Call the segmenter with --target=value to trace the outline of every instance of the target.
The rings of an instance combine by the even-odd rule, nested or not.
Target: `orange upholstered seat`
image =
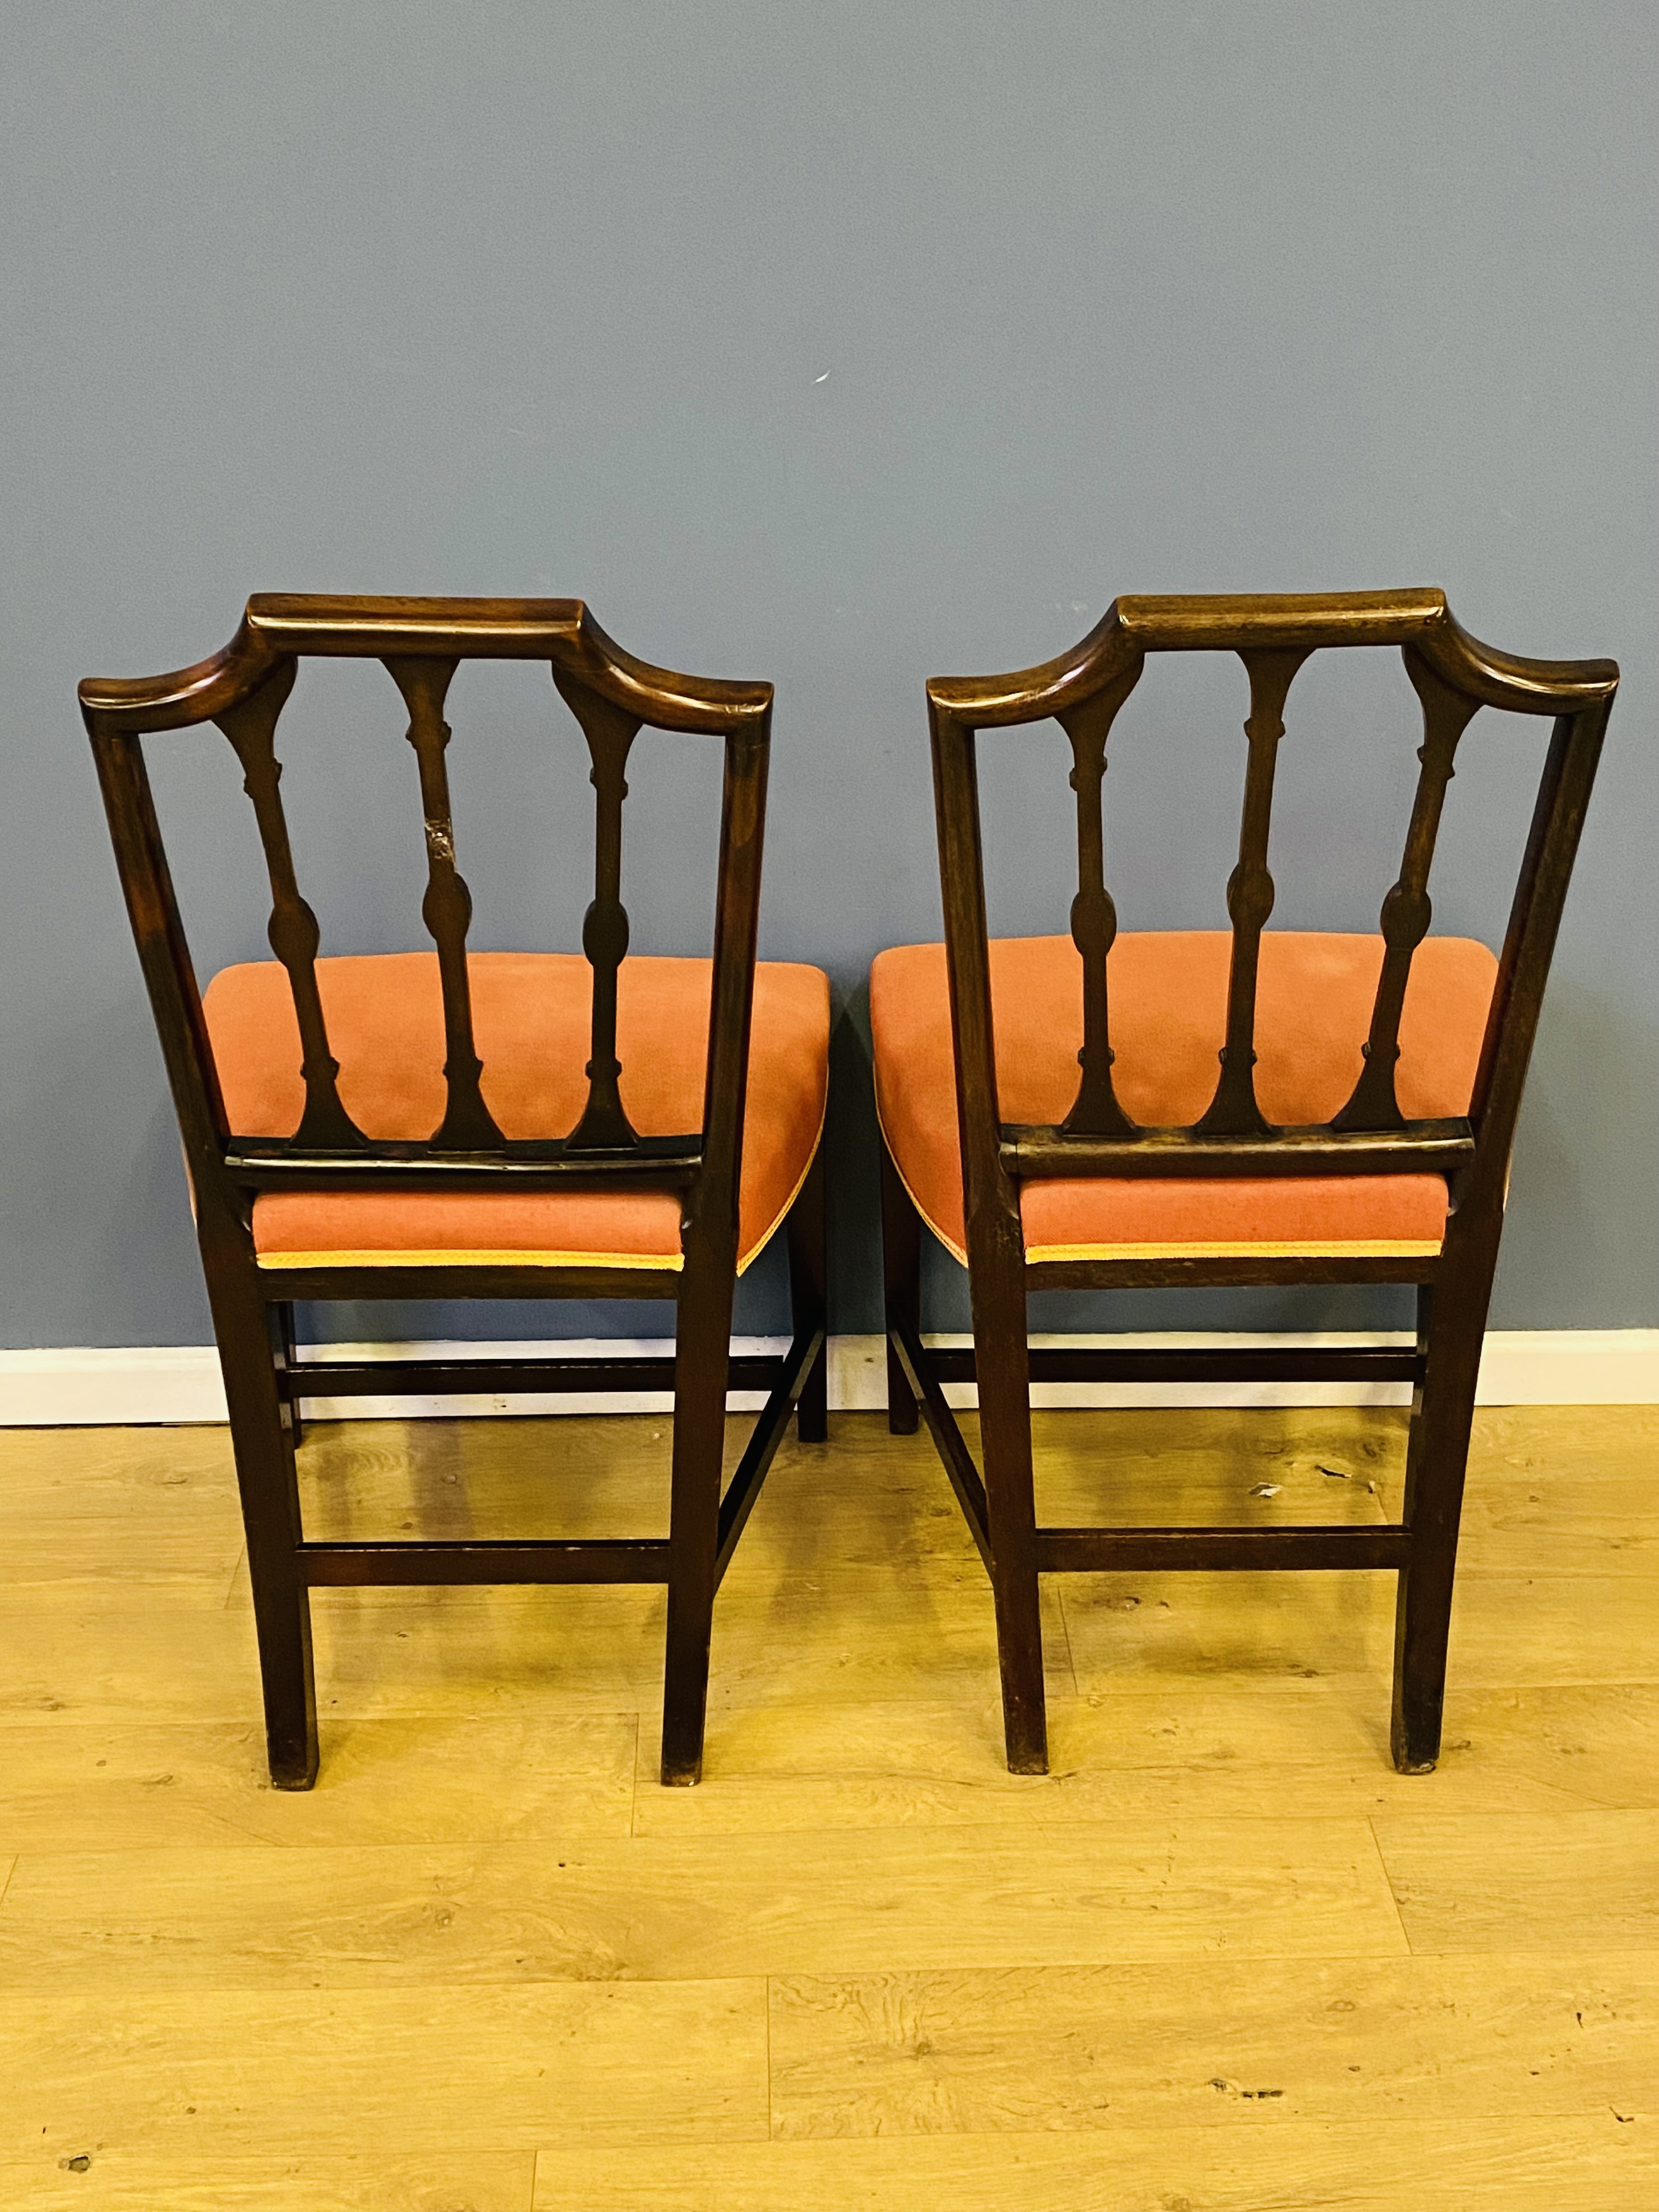
[[[1449,1196],[1440,1176],[1237,1179],[1089,1177],[1028,1182],[1021,1194],[1027,1256],[1032,1261],[1249,1254],[1416,1255],[1439,1249]],[[1151,1126],[1190,1126],[1203,1115],[1215,1089],[1225,1013],[1231,933],[1223,931],[1121,933],[1108,959],[1116,1094],[1132,1119]],[[936,1236],[965,1265],[965,1228],[950,1011],[944,945],[896,946],[878,956],[871,974],[871,1011],[878,1107],[888,1146],[915,1204]],[[1374,935],[1272,932],[1262,935],[1255,1022],[1256,1096],[1267,1120],[1280,1126],[1325,1122],[1341,1108],[1358,1080],[1383,946]],[[1051,1124],[1064,1119],[1077,1093],[1082,1024],[1081,961],[1069,937],[992,940],[990,961],[1000,1115],[1006,1123]],[[1468,1106],[1498,963],[1486,946],[1465,939],[1429,937],[1416,951],[1401,1025],[1396,1096],[1407,1119],[1460,1115]]]
[[[672,1192],[482,1194],[280,1193],[258,1198],[252,1224],[260,1266],[495,1264],[679,1267],[680,1201]],[[428,1139],[443,1118],[445,1036],[438,963],[432,952],[319,959],[316,970],[343,1105],[362,1129],[378,1139]],[[483,953],[467,958],[484,1100],[507,1139],[562,1137],[575,1125],[586,1098],[592,969],[579,955]],[[822,971],[801,964],[757,965],[740,1193],[739,1267],[746,1267],[780,1224],[810,1169],[823,1127],[827,1088],[829,986]],[[622,1103],[641,1135],[684,1135],[702,1128],[712,965],[705,959],[639,957],[625,960],[618,976],[617,1044]],[[243,1136],[287,1136],[297,1129],[304,1102],[299,1031],[285,972],[275,961],[234,965],[213,979],[203,1002],[232,1132]]]

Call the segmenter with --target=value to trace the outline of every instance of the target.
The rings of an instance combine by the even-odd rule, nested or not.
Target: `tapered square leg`
[[[261,1301],[251,1267],[233,1263],[209,1270],[210,1293],[225,1383],[233,1446],[244,1519],[262,1684],[270,1771],[274,1787],[306,1790],[315,1782],[319,1757],[309,1600],[297,1551],[301,1532],[293,1442],[275,1377],[280,1350],[279,1323]]]
[[[1457,1297],[1456,1275],[1449,1270],[1449,1279],[1431,1297],[1425,1290],[1419,1299],[1419,1341],[1426,1352],[1425,1378],[1414,1397],[1405,1486],[1404,1518],[1411,1531],[1411,1562],[1400,1574],[1397,1603],[1391,1747],[1396,1769],[1407,1774],[1431,1771],[1438,1758],[1460,1520],[1486,1307],[1484,1295]]]
[[[701,1777],[714,1592],[733,1277],[729,1255],[724,1267],[689,1260],[678,1300],[661,1779],[665,1785],[694,1785]]]
[[[1026,1305],[1022,1255],[1011,1264],[978,1267],[972,1279],[973,1312],[983,1465],[1008,1766],[1015,1773],[1042,1774],[1048,1771],[1046,1716],[1036,1538]]]

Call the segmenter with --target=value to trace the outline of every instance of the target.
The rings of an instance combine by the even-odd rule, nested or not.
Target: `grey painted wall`
[[[763,951],[824,963],[837,986],[838,1325],[872,1327],[877,1310],[861,980],[878,947],[939,933],[921,679],[1033,661],[1072,642],[1116,590],[1286,589],[1440,581],[1477,635],[1536,654],[1616,653],[1626,680],[1559,955],[1521,1139],[1497,1319],[1508,1327],[1659,1323],[1659,980],[1654,962],[1656,37],[1650,5],[1153,0],[1153,5],[77,5],[9,10],[0,265],[8,389],[3,569],[4,761],[0,1342],[14,1346],[206,1340],[177,1148],[72,694],[76,677],[173,667],[223,642],[250,588],[581,593],[635,651],[708,673],[768,675],[779,687]],[[525,672],[457,684],[453,765],[479,945],[575,941],[587,796],[567,732]],[[1159,668],[1126,714],[1112,780],[1112,861],[1126,927],[1218,921],[1243,752],[1237,667]],[[1394,854],[1414,739],[1398,665],[1304,675],[1285,750],[1279,921],[1370,926]],[[415,943],[413,779],[389,686],[339,671],[295,694],[288,750],[301,858],[334,945]],[[635,778],[635,945],[689,950],[707,935],[708,760],[662,744]],[[1493,933],[1540,731],[1483,717],[1455,787],[1439,922]],[[241,896],[254,851],[217,741],[166,749],[165,800],[203,849],[185,885],[205,967],[260,950],[260,914]],[[1041,738],[988,774],[996,923],[1063,927],[1064,881],[1031,874],[1066,823],[1057,750]],[[1291,1297],[1250,1308],[1212,1297],[1179,1317],[1344,1320],[1382,1310]],[[640,1316],[494,1313],[480,1329],[640,1326]],[[751,1328],[776,1316],[777,1271],[761,1268],[743,1309]],[[960,1281],[940,1267],[935,1316],[960,1312]],[[1096,1325],[1146,1319],[1121,1300]]]

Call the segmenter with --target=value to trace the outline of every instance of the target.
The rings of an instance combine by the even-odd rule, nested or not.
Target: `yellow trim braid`
[[[266,1270],[357,1267],[587,1267],[631,1270],[678,1271],[684,1265],[682,1254],[613,1253],[526,1249],[459,1249],[415,1250],[396,1248],[353,1250],[267,1252],[258,1255],[258,1266]]]

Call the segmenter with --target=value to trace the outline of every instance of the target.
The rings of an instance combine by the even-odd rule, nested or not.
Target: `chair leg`
[[[792,1319],[795,1336],[827,1327],[826,1297],[828,1228],[827,1186],[822,1146],[790,1212],[787,1230]],[[827,1440],[827,1383],[828,1335],[802,1386],[796,1407],[797,1435],[800,1443],[822,1443]]]
[[[1411,1563],[1400,1573],[1397,1604],[1391,1747],[1395,1767],[1404,1774],[1432,1771],[1438,1756],[1459,1525],[1491,1277],[1488,1267],[1484,1287],[1453,1274],[1435,1291],[1419,1292],[1419,1341],[1426,1356],[1424,1380],[1414,1395],[1405,1483],[1404,1520],[1411,1531]]]
[[[1016,1242],[1013,1264],[975,1270],[971,1286],[983,1465],[1008,1767],[1015,1773],[1040,1774],[1048,1772],[1044,1681],[1036,1543],[1027,1321],[1022,1259]]]
[[[689,1255],[678,1302],[668,1599],[661,1772],[665,1785],[694,1785],[701,1776],[716,1565],[733,1283],[732,1270]]]
[[[260,1668],[270,1778],[277,1789],[307,1790],[316,1779],[319,1755],[308,1589],[301,1578],[297,1551],[301,1528],[293,1443],[275,1378],[280,1351],[279,1325],[261,1298],[249,1265],[235,1261],[209,1267],[210,1297],[226,1390],[233,1446],[245,1526]]]
[[[892,1161],[884,1138],[879,1140],[884,1303],[889,1333],[886,1339],[887,1397],[890,1432],[897,1435],[914,1435],[919,1427],[920,1410],[890,1334],[896,1321],[907,1326],[913,1335],[919,1337],[921,1326],[921,1221]]]

